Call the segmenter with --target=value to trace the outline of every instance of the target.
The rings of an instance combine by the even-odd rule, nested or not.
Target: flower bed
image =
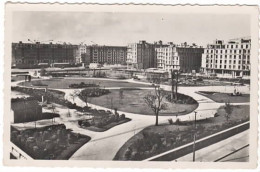
[[[30,156],[34,159],[46,159],[44,160],[53,159],[62,160],[69,159],[73,154],[73,153],[90,140],[89,136],[78,134],[76,134],[67,129],[66,129],[65,125],[61,124],[62,125],[56,125],[44,127],[42,128],[28,129],[20,131],[11,126],[11,141]]]
[[[91,97],[99,97],[103,95],[109,94],[110,92],[110,91],[106,89],[96,88],[88,88],[83,90],[82,90],[80,94],[79,95],[80,98],[84,99],[84,96]]]
[[[90,83],[86,83],[82,82],[79,84],[71,84],[70,83],[69,88],[80,88],[93,87],[99,87],[99,85],[98,84]]]
[[[171,96],[170,94],[166,96],[166,99],[170,102],[176,103],[179,104],[198,104],[196,100],[195,101],[192,97],[179,93],[177,93],[177,95],[178,99],[176,101],[175,99],[171,100]]]
[[[102,117],[94,116],[95,117],[89,120],[82,120],[78,121],[79,126],[81,127],[92,131],[101,132],[105,131],[117,125],[119,125],[127,122],[131,120],[132,119],[126,118],[124,114],[120,115],[117,112],[116,115],[112,114],[107,115]]]

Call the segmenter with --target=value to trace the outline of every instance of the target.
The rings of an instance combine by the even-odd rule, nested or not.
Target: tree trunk
[[[175,100],[178,100],[177,92],[178,82],[178,70],[176,73],[176,77],[175,90]]]
[[[174,83],[173,79],[174,77],[174,73],[172,69],[171,72],[171,87],[172,85],[171,92],[171,102],[174,98]]]
[[[156,119],[155,126],[158,126],[158,117],[159,113],[157,111],[156,114]]]

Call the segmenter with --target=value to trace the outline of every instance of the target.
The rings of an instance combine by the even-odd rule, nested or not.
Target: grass
[[[174,138],[174,139],[178,136],[182,135],[181,142],[174,141],[175,147],[171,144],[163,147],[159,151],[155,152],[148,151],[149,154],[143,155],[143,159],[147,158],[166,151],[180,146],[189,143],[191,139],[193,126],[193,122],[192,122],[181,125],[174,125],[164,124],[157,126],[151,126],[147,127],[135,135],[126,142],[120,149],[114,158],[114,160],[127,160],[125,157],[125,153],[130,146],[134,150],[138,150],[138,143],[144,139],[144,133],[149,134],[155,133],[159,134],[163,138],[167,138],[169,139]],[[218,117],[210,118],[205,120],[197,121],[197,127],[201,129],[199,133],[197,130],[197,139],[199,139],[223,130],[239,124],[249,120],[249,105],[241,105],[237,106],[232,106],[233,108],[229,121],[226,120],[224,106],[220,107],[217,111]],[[152,145],[158,144],[155,141]]]
[[[143,98],[146,95],[151,92],[153,92],[153,90],[146,90],[144,89],[142,90],[127,89],[123,91],[123,99],[120,98],[120,91],[118,90],[110,90],[110,94],[92,98],[89,100],[89,104],[90,103],[108,108],[112,109],[116,108],[120,111],[134,113],[148,115],[154,115],[154,113],[146,104]],[[181,115],[187,114],[193,111],[197,108],[198,104],[177,104],[171,103],[165,100],[164,100],[167,104],[167,110],[161,111],[159,116],[163,116],[176,115],[176,114]]]
[[[22,85],[32,87],[33,85],[37,86],[38,85],[48,85],[48,88],[67,89],[69,88],[69,85],[74,84],[80,84],[81,82],[90,83],[99,84],[101,88],[102,87],[151,87],[151,86],[143,84],[131,83],[125,81],[119,80],[118,81],[112,80],[99,80],[92,78],[94,79],[58,79],[40,80],[28,82],[23,82],[18,85]]]
[[[109,129],[114,127],[115,126],[125,123],[131,121],[131,120],[130,118],[126,118],[123,120],[118,121],[120,122],[113,122],[107,125],[102,127],[103,128],[95,127],[96,126],[85,127],[86,129],[97,132],[103,132],[109,130]]]
[[[231,96],[230,94],[217,92],[212,92],[200,91],[199,93],[208,98],[209,98],[214,101],[220,103],[224,103],[228,101],[228,102],[233,103],[241,103],[250,102],[250,94],[242,94],[242,96]]]

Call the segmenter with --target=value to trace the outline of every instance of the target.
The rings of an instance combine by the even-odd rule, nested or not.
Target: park
[[[13,135],[20,135],[20,137],[31,138],[30,146],[35,148],[34,152],[29,151],[29,154],[36,159],[77,159],[81,160],[85,159],[114,160],[143,160],[169,150],[176,148],[193,141],[195,111],[197,114],[197,124],[196,131],[198,139],[203,138],[218,132],[249,121],[249,104],[250,98],[248,85],[233,86],[230,82],[208,81],[203,81],[190,82],[189,85],[180,83],[177,89],[173,93],[171,84],[166,82],[162,84],[133,78],[85,77],[80,76],[76,77],[59,77],[40,78],[32,78],[31,81],[24,81],[22,77],[12,77],[12,91],[18,93],[29,96],[16,101],[26,102],[30,100],[39,102],[42,109],[42,116],[25,121],[11,124],[14,129]],[[56,128],[62,125],[60,129],[67,130],[67,136],[62,136],[63,139],[68,139],[67,144],[59,148],[56,154],[49,154],[47,150],[44,157],[39,157],[39,146],[35,147],[37,142],[37,138],[31,139],[45,130],[54,130],[53,134],[59,132]],[[23,141],[12,141],[24,150],[28,150]],[[24,135],[23,132],[30,133],[37,133],[31,136]],[[58,126],[53,129],[49,129],[48,126]],[[53,138],[57,144],[57,138],[57,134]],[[46,144],[50,148],[48,140]]]

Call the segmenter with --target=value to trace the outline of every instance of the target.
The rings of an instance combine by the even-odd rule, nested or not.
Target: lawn
[[[19,85],[30,86],[43,86],[47,85],[49,89],[50,88],[67,89],[68,89],[71,84],[79,84],[82,82],[86,83],[87,84],[97,84],[101,86],[99,87],[151,87],[151,86],[143,84],[131,83],[125,81],[117,80],[98,80],[93,78],[89,79],[66,79],[56,78],[58,79],[52,78],[54,79],[44,80],[40,80],[28,82],[24,82],[19,84]]]
[[[126,142],[119,150],[113,160],[142,160],[164,152],[181,146],[188,143],[192,142],[193,136],[194,126],[192,121],[188,123],[183,123],[176,125],[171,125],[166,123],[158,126],[150,126],[144,129],[135,135]],[[224,107],[220,107],[217,112],[218,115],[216,117],[200,121],[197,121],[197,127],[196,134],[198,139],[208,136],[231,127],[242,123],[249,120],[249,105],[240,105],[238,106],[232,106],[233,108],[230,119],[228,121],[226,120]]]
[[[243,94],[240,96],[230,96],[232,95],[225,93],[215,92],[199,91],[201,92],[197,92],[199,93],[206,97],[210,98],[211,99],[216,102],[221,103],[229,102],[232,103],[241,103],[250,102],[250,94]]]
[[[153,90],[139,89],[129,89],[123,90],[123,96],[120,96],[120,90],[118,89],[116,90],[110,90],[111,93],[98,97],[94,97],[89,99],[89,103],[105,107],[112,109],[116,108],[120,111],[134,113],[148,115],[154,115],[154,113],[146,104],[143,98],[146,95],[152,92],[153,92]],[[198,104],[179,104],[171,103],[165,100],[163,101],[167,103],[167,109],[163,111],[159,112],[161,116],[166,116],[179,114],[180,115],[187,114],[193,111],[197,108]]]

